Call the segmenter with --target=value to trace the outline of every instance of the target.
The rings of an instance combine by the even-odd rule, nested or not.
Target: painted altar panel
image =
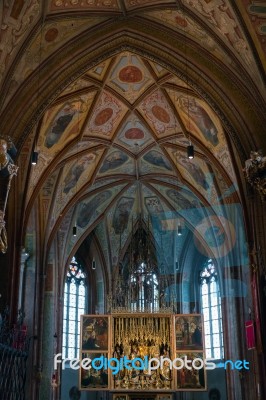
[[[106,362],[110,357],[109,351],[111,346],[110,337],[110,316],[106,315],[81,315],[81,324],[80,328],[81,332],[80,343],[80,357],[79,380],[79,389],[86,391],[109,390],[110,386],[110,373],[106,364]]]

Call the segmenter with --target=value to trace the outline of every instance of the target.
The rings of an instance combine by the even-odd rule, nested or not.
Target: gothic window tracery
[[[222,359],[224,354],[223,345],[223,328],[222,323],[221,300],[219,283],[217,271],[213,262],[210,258],[204,266],[200,273],[200,284],[201,300],[202,312],[204,316],[205,349],[207,358]]]
[[[74,358],[78,356],[80,340],[80,315],[85,314],[86,310],[87,287],[86,282],[86,275],[83,270],[74,257],[73,258],[68,268],[64,289],[64,301],[63,324],[63,335],[62,358]]]

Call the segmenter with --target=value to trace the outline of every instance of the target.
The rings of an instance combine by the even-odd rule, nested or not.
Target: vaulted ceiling
[[[161,216],[179,210],[182,214],[185,209],[210,207],[229,197],[237,201],[234,172],[222,125],[212,110],[186,83],[155,63],[129,52],[122,52],[89,70],[65,90],[48,109],[41,120],[36,147],[39,153],[38,163],[31,172],[28,201],[39,192],[43,201],[49,201],[49,213],[45,214],[49,235],[67,211],[68,219],[61,222],[61,231],[65,230],[66,240],[66,255],[80,236],[85,237],[92,228],[100,224],[107,229],[114,263],[116,259],[121,234],[123,246],[132,230],[132,220],[136,221],[139,215]],[[192,161],[187,158],[186,149],[191,140],[195,147],[195,157]],[[78,224],[78,237],[73,237],[70,227]]]
[[[211,215],[222,215],[222,205],[240,202],[241,194],[238,190],[236,168],[242,162],[249,145],[262,142],[260,128],[263,124],[256,110],[265,108],[265,61],[266,9],[261,2],[213,0],[160,1],[152,0],[99,0],[95,1],[67,0],[49,0],[40,21],[41,9],[37,0],[27,3],[22,0],[14,2],[13,7],[2,5],[1,71],[2,85],[1,107],[3,131],[8,130],[20,151],[21,189],[24,193],[25,224],[36,204],[41,211],[40,234],[48,250],[57,234],[60,238],[62,258],[65,262],[92,231],[101,245],[107,266],[116,265],[119,248],[128,242],[134,225],[140,215],[146,222],[150,219],[155,242],[167,255],[172,244],[167,233],[176,231],[176,222],[181,223],[184,231],[182,242],[188,240],[189,232],[200,227],[204,218]],[[78,40],[83,47],[86,39],[94,52],[96,43],[104,48],[103,54],[77,69],[79,63]],[[126,33],[135,36],[138,30],[146,29],[146,44],[143,31],[137,40],[143,40],[143,49],[122,43],[116,50],[112,49],[112,41]],[[33,146],[39,152],[39,158],[37,166],[28,166],[30,150]],[[154,35],[154,55],[145,51],[149,35]],[[192,161],[187,158],[186,150],[188,143],[193,143],[196,155]],[[157,46],[163,52],[165,47],[165,63],[157,51]],[[77,225],[77,237],[72,236],[73,225]],[[176,68],[169,62],[176,57]],[[258,138],[251,137],[257,128]],[[68,54],[73,45],[73,55]]]

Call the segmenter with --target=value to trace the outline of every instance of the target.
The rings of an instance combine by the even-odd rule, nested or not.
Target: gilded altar
[[[113,400],[171,400],[173,399],[173,395],[171,393],[167,394],[167,393],[160,394],[152,393],[154,394],[149,394],[137,393],[139,394],[133,393],[127,393],[129,394],[121,393],[115,393],[117,394],[113,394]]]
[[[170,393],[174,391],[199,390],[206,390],[206,374],[204,366],[203,327],[201,314],[148,314],[140,313],[138,314],[86,315],[81,316],[80,372],[79,384],[80,390],[108,390],[121,393],[147,392]],[[187,359],[190,363],[189,369],[185,365]]]

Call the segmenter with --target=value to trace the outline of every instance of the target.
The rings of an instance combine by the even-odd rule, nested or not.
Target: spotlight
[[[187,155],[189,159],[193,159],[194,157],[194,146],[190,144],[190,145],[187,146]]]
[[[180,236],[182,235],[182,228],[180,224],[179,224],[177,228],[177,235]]]
[[[33,151],[32,154],[31,159],[31,163],[32,165],[36,165],[38,160],[38,153],[37,151]]]
[[[95,259],[93,259],[92,264],[92,269],[95,270],[96,268],[96,263]]]
[[[77,227],[75,226],[73,226],[73,236],[77,236]]]

